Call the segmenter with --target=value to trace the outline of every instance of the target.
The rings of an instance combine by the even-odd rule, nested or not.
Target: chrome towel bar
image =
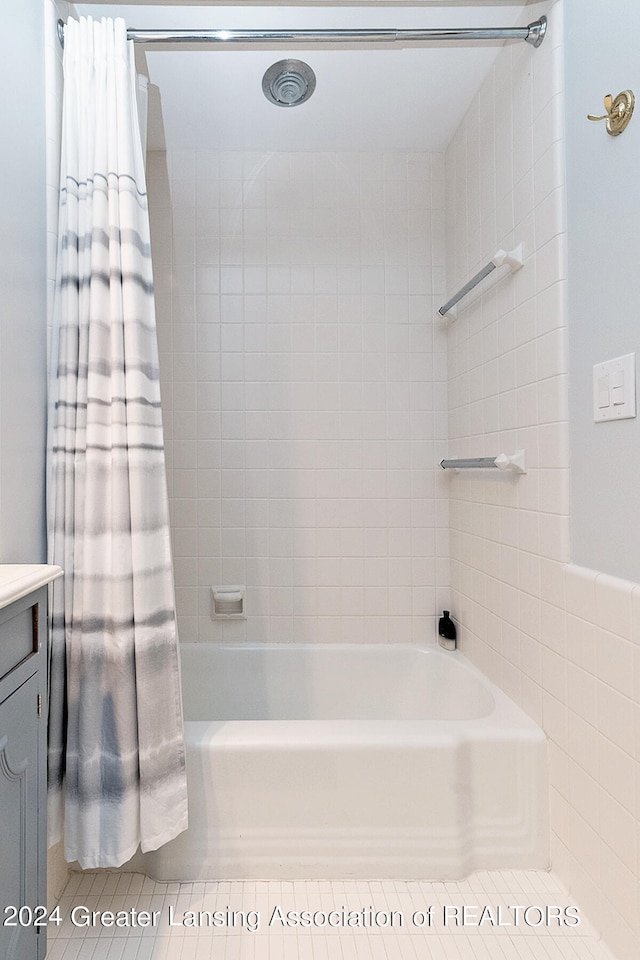
[[[496,457],[462,458],[458,459],[443,459],[440,463],[441,469],[476,469],[495,468],[505,471],[509,471],[518,474],[526,474],[525,455],[525,450],[519,450],[510,456],[501,454]]]
[[[519,244],[514,250],[507,252],[501,249],[497,251],[492,260],[469,280],[465,285],[438,310],[439,314],[443,317],[448,314],[453,320],[458,315],[454,309],[457,303],[472,290],[486,277],[497,268],[507,264],[511,271],[515,272],[523,266],[522,244]]]

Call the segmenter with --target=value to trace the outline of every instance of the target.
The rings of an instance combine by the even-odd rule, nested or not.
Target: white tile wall
[[[444,328],[434,322],[435,306],[443,291],[444,239],[444,169],[442,155],[175,152],[149,155],[148,169],[166,433],[169,459],[179,628],[182,640],[321,641],[400,641],[433,639],[435,615],[444,602],[448,579],[446,490],[437,467],[446,433],[446,370]],[[209,587],[214,584],[246,584],[247,621],[212,621]]]
[[[529,472],[522,478],[459,475],[450,477],[452,609],[461,622],[461,649],[544,726],[550,742],[552,865],[623,960],[635,958],[640,937],[640,679],[640,587],[569,564],[567,353],[564,177],[562,131],[562,3],[548,3],[549,35],[538,51],[512,45],[501,54],[447,151],[447,289],[456,289],[500,248],[524,242],[526,262],[521,272],[497,282],[491,279],[449,330],[449,454],[476,457],[525,447]]]
[[[621,958],[635,956],[640,932],[640,863],[637,855],[640,836],[640,605],[640,586],[570,564],[564,570],[564,603],[556,607],[559,643],[566,651],[563,660],[567,680],[566,697],[554,697],[567,734],[565,740],[553,735],[551,744],[556,772],[552,790],[552,808],[558,811],[558,825],[554,837],[553,861]]]
[[[522,477],[464,474],[449,476],[453,605],[463,625],[462,644],[468,654],[539,721],[553,722],[554,712],[548,697],[562,693],[567,682],[558,660],[564,650],[545,646],[544,638],[557,632],[555,609],[563,604],[563,569],[569,558],[568,461],[567,446],[564,176],[562,138],[561,4],[537,4],[535,14],[549,9],[550,33],[538,51],[516,44],[504,48],[450,145],[446,157],[447,199],[447,287],[454,290],[488,261],[497,249],[524,245],[525,267],[513,275],[492,275],[470,298],[449,330],[449,453],[458,456],[485,456],[525,448],[528,473]]]

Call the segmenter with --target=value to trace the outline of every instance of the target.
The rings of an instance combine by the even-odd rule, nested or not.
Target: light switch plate
[[[595,422],[632,418],[636,417],[635,357],[635,353],[631,353],[593,366],[593,418]]]

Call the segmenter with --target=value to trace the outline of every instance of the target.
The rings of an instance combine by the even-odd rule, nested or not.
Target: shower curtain
[[[63,117],[58,262],[51,344],[48,464],[48,515],[49,561],[63,566],[66,576],[53,587],[50,662],[49,758],[50,842],[56,842],[64,831],[66,859],[87,867],[118,866],[130,858],[138,846],[151,851],[176,836],[187,826],[186,782],[175,609],[169,531],[147,201],[136,105],[133,54],[123,20],[69,20],[65,32]]]

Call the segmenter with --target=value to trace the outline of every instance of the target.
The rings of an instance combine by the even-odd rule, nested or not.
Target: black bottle
[[[456,643],[456,627],[449,615],[449,611],[444,610],[443,615],[439,620],[439,626],[438,631],[440,639],[440,644],[447,649],[455,649]]]

